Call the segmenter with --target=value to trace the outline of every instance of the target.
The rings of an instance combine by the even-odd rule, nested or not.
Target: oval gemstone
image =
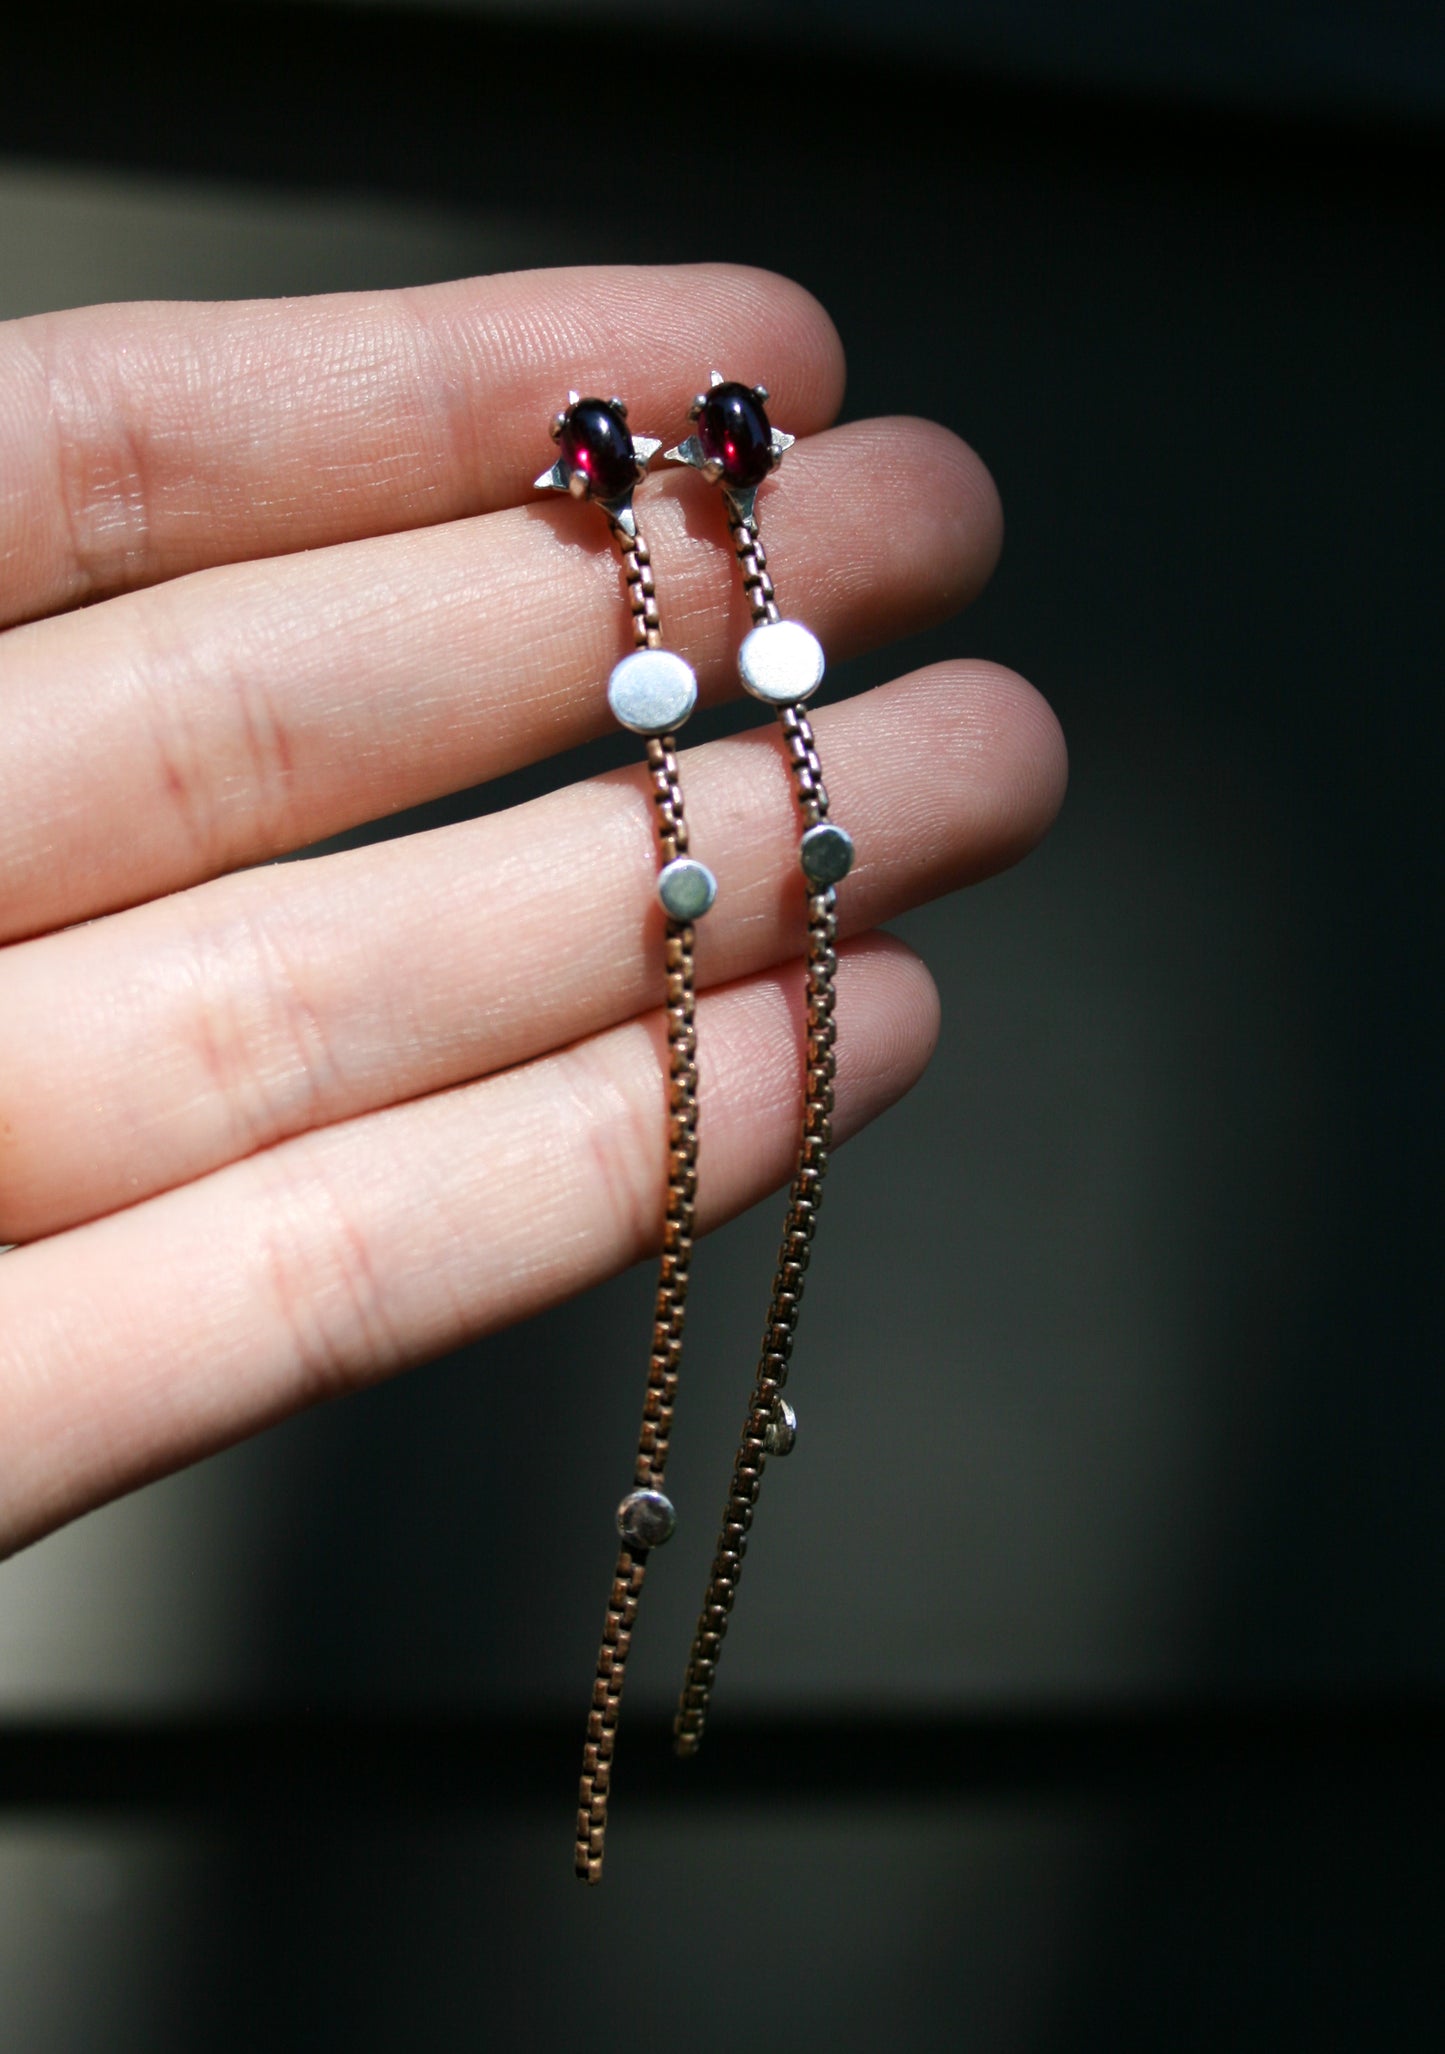
[[[707,396],[697,419],[697,437],[707,459],[721,464],[724,483],[743,488],[760,484],[772,467],[771,427],[765,410],[751,389],[735,381],[715,386]]]
[[[559,451],[565,463],[587,479],[589,496],[604,500],[618,498],[636,481],[636,461],[631,433],[623,416],[605,400],[584,397],[569,409],[559,437]]]

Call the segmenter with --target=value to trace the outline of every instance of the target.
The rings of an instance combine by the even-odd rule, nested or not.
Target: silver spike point
[[[580,403],[581,394],[575,390],[569,390],[568,397],[568,402],[569,408],[575,406]]]
[[[713,369],[710,373],[710,384],[714,388],[726,382],[723,375],[720,371]]]
[[[755,503],[758,488],[754,486],[738,487],[724,485],[722,490],[732,518],[737,523],[756,531]]]
[[[611,500],[597,502],[615,527],[630,539],[635,539],[637,531],[632,501],[632,492],[630,487],[626,492]]]
[[[660,439],[641,436],[633,436],[633,447],[641,466],[645,469],[662,445]]]
[[[540,475],[534,482],[534,489],[568,490],[568,475],[566,465],[559,460],[551,468]]]

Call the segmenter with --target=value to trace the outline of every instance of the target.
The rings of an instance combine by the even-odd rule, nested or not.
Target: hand
[[[641,771],[599,778],[488,818],[305,862],[248,868],[424,798],[477,783],[606,730],[605,676],[629,641],[618,570],[600,515],[531,492],[567,388],[626,395],[636,430],[678,439],[688,399],[713,363],[772,388],[772,417],[802,438],[767,490],[765,528],[785,610],[813,626],[835,660],[950,614],[983,584],[1000,546],[998,503],[979,460],[943,429],[902,419],[828,429],[843,389],[840,345],[816,302],[770,275],[710,267],[522,274],[409,292],[247,305],[111,307],[17,322],[0,329],[1,609],[0,762],[0,1240],[23,1244],[0,1260],[0,1547],[15,1548],[85,1510],[321,1398],[386,1375],[576,1292],[647,1253],[661,1234],[664,1150],[660,928],[651,809]],[[1043,833],[1061,797],[1064,752],[1050,712],[1020,679],[983,664],[946,664],[815,714],[835,815],[854,832],[860,859],[841,896],[838,1134],[854,1130],[912,1085],[935,1040],[937,1001],[923,965],[873,923],[1015,860]],[[693,846],[719,875],[720,901],[699,932],[703,1228],[751,1203],[790,1174],[799,1101],[801,897],[792,796],[775,729],[691,748],[682,761]],[[636,502],[656,568],[665,639],[697,666],[705,700],[735,689],[731,654],[747,623],[717,495],[693,476],[649,478]]]

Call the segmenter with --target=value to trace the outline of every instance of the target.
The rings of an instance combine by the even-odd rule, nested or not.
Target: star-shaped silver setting
[[[652,459],[662,446],[660,438],[631,435],[635,464],[635,480],[621,493],[608,498],[593,495],[586,474],[561,457],[534,480],[534,488],[564,491],[576,498],[593,501],[624,534],[634,538],[637,533],[632,501],[635,484],[643,478]],[[569,411],[580,403],[581,395],[573,389],[568,394],[568,407],[552,416],[549,432],[555,442],[566,427]],[[626,420],[628,409],[621,399],[611,395],[607,403]]]
[[[724,467],[719,460],[707,456],[698,437],[694,434],[665,452],[665,461],[677,462],[698,469],[710,483],[722,482]],[[722,489],[734,517],[745,526],[756,527],[755,502],[759,485],[736,486],[723,482]],[[796,437],[772,426],[771,431],[771,467],[776,468],[783,456],[795,443]],[[689,418],[695,421],[707,402],[708,394],[698,393],[689,408]],[[769,397],[768,389],[760,384],[750,388],[760,406],[765,406]],[[727,382],[721,372],[715,369],[710,372],[710,386],[714,389]]]

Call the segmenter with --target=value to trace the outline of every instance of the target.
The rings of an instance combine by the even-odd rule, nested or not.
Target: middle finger
[[[127,905],[302,846],[362,821],[477,783],[592,736],[609,725],[601,681],[628,643],[615,560],[601,525],[556,505],[527,507],[275,560],[217,568],[11,632],[0,645],[0,940],[10,940]],[[978,458],[946,430],[918,421],[870,421],[801,442],[771,488],[768,518],[785,610],[806,617],[835,659],[948,615],[980,588],[997,556],[1000,526],[994,488]],[[705,696],[737,688],[729,658],[747,618],[729,562],[721,510],[691,479],[654,480],[639,498],[639,515],[654,552],[666,640],[696,665]]]

